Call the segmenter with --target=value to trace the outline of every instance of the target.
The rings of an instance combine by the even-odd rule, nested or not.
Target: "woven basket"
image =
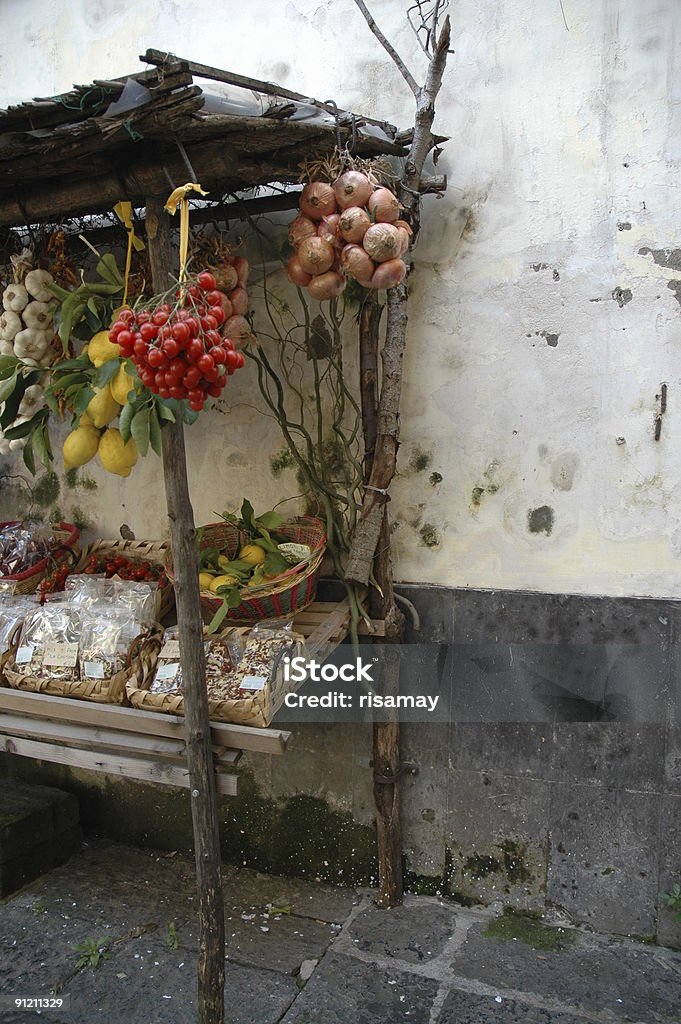
[[[82,573],[93,555],[114,557],[120,555],[138,562],[148,561],[164,567],[169,550],[169,541],[132,541],[99,539],[86,547],[82,551],[80,559],[72,571],[76,573]],[[158,588],[156,612],[156,618],[161,619],[173,609],[175,601],[175,594],[172,584],[169,579],[163,586]]]
[[[13,583],[12,593],[16,595],[35,593],[40,582],[66,559],[71,558],[75,561],[77,557],[77,544],[80,534],[79,529],[74,525],[62,521],[52,532],[56,542],[55,546],[48,556],[22,572],[17,574],[0,576],[0,584]],[[19,525],[18,521],[0,523],[0,529],[10,526]]]
[[[221,721],[258,728],[267,728],[283,703],[286,694],[295,689],[295,684],[285,681],[280,657],[273,670],[272,675],[262,691],[238,699],[208,700],[209,718],[213,721]],[[154,677],[152,672],[140,681],[132,675],[126,684],[126,696],[131,706],[138,709],[184,716],[184,698],[180,695],[148,692]],[[304,656],[305,640],[302,635],[292,633],[291,646],[287,653],[292,657]],[[250,630],[231,627],[216,636],[221,638],[238,633],[245,637]]]
[[[4,677],[12,688],[43,693],[54,696],[75,698],[93,702],[120,705],[125,703],[125,693],[127,681],[134,681],[135,685],[143,686],[145,679],[150,686],[161,644],[163,633],[162,627],[156,625],[151,632],[136,640],[130,648],[129,666],[107,679],[95,680],[91,679],[72,681],[45,679],[22,675],[10,669],[6,663],[4,669]]]
[[[241,604],[227,612],[226,618],[231,621],[252,622],[273,618],[287,618],[314,601],[326,542],[325,529],[322,520],[314,517],[299,516],[274,531],[288,541],[308,545],[312,552],[307,560],[296,565],[275,579],[241,590]],[[249,538],[233,524],[223,522],[204,526],[199,549],[217,548],[232,560]],[[223,603],[221,598],[209,591],[201,591],[201,599],[204,621],[208,624]],[[169,576],[173,580],[172,556],[169,552],[165,566]]]

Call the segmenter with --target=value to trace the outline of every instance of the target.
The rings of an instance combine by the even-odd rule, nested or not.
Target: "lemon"
[[[79,427],[93,427],[94,425],[93,420],[87,412],[84,412],[81,416],[79,422]]]
[[[67,470],[83,465],[91,460],[97,454],[100,436],[98,431],[91,425],[83,425],[81,420],[79,427],[67,435],[63,445],[63,453],[64,465]]]
[[[251,565],[260,565],[265,561],[266,553],[263,548],[256,544],[248,544],[241,548],[238,556],[239,560],[243,561]]]
[[[109,428],[101,437],[98,451],[101,464],[106,471],[123,477],[127,477],[136,463],[138,455],[135,442],[132,438],[125,444],[119,430],[115,428]]]
[[[219,587],[224,586],[238,585],[238,579],[234,576],[230,574],[224,574],[216,577],[212,579],[209,588],[211,591],[216,592]]]
[[[107,384],[105,388],[95,389],[95,394],[88,405],[86,411],[91,418],[95,427],[102,428],[111,422],[118,414],[120,410],[120,405],[115,400],[112,395],[110,384]]]
[[[120,350],[118,345],[110,342],[108,336],[108,331],[101,331],[94,335],[88,344],[87,353],[89,360],[93,363],[95,367],[100,367],[106,362],[120,356]]]
[[[213,574],[206,572],[199,572],[199,584],[201,590],[209,590],[213,582],[214,578]]]
[[[129,392],[135,388],[137,382],[136,379],[129,375],[124,365],[121,365],[116,375],[110,383],[111,393],[115,401],[122,406],[126,404]]]

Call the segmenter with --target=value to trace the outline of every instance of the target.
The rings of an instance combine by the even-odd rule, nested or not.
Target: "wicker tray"
[[[287,617],[304,608],[315,599],[318,580],[326,543],[325,527],[322,521],[315,517],[300,516],[293,519],[277,529],[276,533],[287,538],[291,542],[306,544],[311,548],[311,554],[307,560],[293,566],[277,578],[256,586],[243,588],[241,592],[241,604],[227,612],[226,619],[243,622],[253,622],[266,619]],[[225,553],[229,559],[234,558],[247,539],[244,533],[231,523],[222,522],[203,526],[199,549],[217,548]],[[223,602],[221,598],[209,591],[200,591],[204,622],[209,623]],[[173,579],[172,554],[168,553],[166,567],[169,577]]]
[[[81,556],[72,573],[82,573],[93,555],[115,556],[122,555],[132,560],[141,562],[148,561],[164,567],[169,551],[169,541],[132,541],[100,539],[82,549]],[[168,579],[164,586],[159,587],[157,595],[156,615],[157,619],[161,619],[173,609],[175,602],[175,595],[172,583]]]
[[[12,688],[62,697],[69,697],[93,702],[119,705],[125,703],[126,685],[130,680],[141,686],[147,679],[150,686],[161,644],[163,632],[162,627],[156,626],[152,632],[142,638],[138,638],[131,647],[128,667],[107,679],[67,681],[54,679],[41,679],[20,674],[9,668],[9,660],[4,664],[4,677]],[[17,649],[15,644],[13,654]]]
[[[221,721],[258,728],[268,728],[274,716],[281,706],[287,694],[296,688],[296,684],[284,681],[283,666],[280,658],[262,691],[238,699],[208,700],[209,716],[212,721]],[[143,710],[167,713],[180,716],[184,716],[184,698],[180,695],[148,692],[154,677],[152,672],[141,679],[131,676],[126,685],[126,693],[128,701],[132,707]],[[291,646],[288,652],[291,657],[304,656],[306,639],[300,634],[292,633]],[[223,638],[236,633],[246,637],[250,628],[231,627],[216,636]]]
[[[63,521],[51,531],[58,545],[53,550],[48,557],[44,558],[28,569],[18,574],[0,576],[0,584],[13,583],[12,593],[18,595],[34,593],[42,580],[67,558],[77,559],[77,548],[80,532],[76,526]],[[0,529],[8,526],[19,525],[18,521],[0,523]]]

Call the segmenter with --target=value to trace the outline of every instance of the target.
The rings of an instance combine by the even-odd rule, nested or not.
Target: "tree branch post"
[[[225,946],[223,897],[221,879],[219,834],[207,695],[205,681],[205,661],[194,519],[188,486],[183,424],[179,418],[173,423],[165,423],[162,432],[163,467],[173,556],[185,713],[185,727],[195,853],[199,917],[198,1024],[224,1024]],[[154,290],[158,294],[167,291],[175,267],[169,217],[163,209],[163,200],[149,196],[146,205],[146,227]]]

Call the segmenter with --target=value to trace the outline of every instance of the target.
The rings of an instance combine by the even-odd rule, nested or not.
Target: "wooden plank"
[[[0,688],[0,726],[2,721],[2,712],[14,712],[52,719],[57,719],[151,735],[184,739],[184,719],[178,716],[52,696],[7,688]],[[273,754],[283,754],[292,735],[288,732],[276,729],[260,729],[228,723],[211,722],[211,738],[214,744],[236,749]]]
[[[82,726],[26,716],[3,714],[0,718],[0,723],[3,733],[17,737],[60,743],[85,749],[94,749],[145,756],[159,757],[170,762],[186,764],[186,748],[183,740],[173,740],[98,727]],[[213,747],[214,763],[233,767],[239,760],[240,752],[223,746]]]
[[[93,751],[88,751],[4,735],[0,733],[0,751],[65,765],[74,768],[86,769],[137,780],[186,788],[189,786],[189,777],[187,769],[141,758],[108,755]],[[218,792],[228,795],[237,795],[238,776],[216,773],[216,787]]]

